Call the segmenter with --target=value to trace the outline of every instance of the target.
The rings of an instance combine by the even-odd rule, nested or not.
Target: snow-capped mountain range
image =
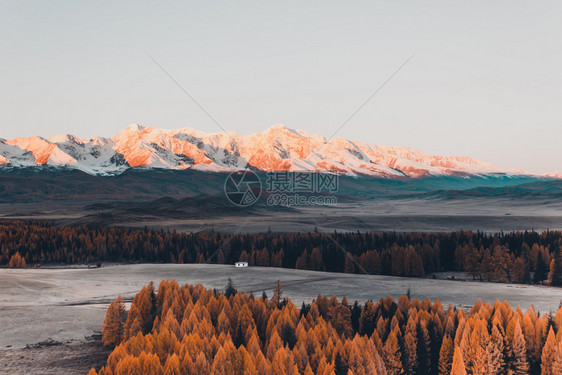
[[[63,135],[46,138],[38,137],[21,137],[8,140],[0,139],[0,165],[7,167],[19,167],[43,165],[78,169],[93,175],[117,175],[129,168],[191,169],[218,172],[227,172],[249,168],[262,171],[302,171],[335,172],[351,175],[365,175],[389,178],[458,175],[462,176],[496,174],[527,175],[525,171],[503,170],[490,164],[466,157],[432,156],[409,148],[372,145],[340,138],[331,139],[278,125],[252,135],[239,135],[235,133],[222,133],[210,134],[190,128],[166,130],[132,124],[111,138],[98,137],[87,140],[71,135]]]

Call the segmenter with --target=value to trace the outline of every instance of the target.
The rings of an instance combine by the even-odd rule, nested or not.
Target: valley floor
[[[45,342],[36,344],[25,348],[13,349],[0,349],[0,373],[4,374],[19,375],[25,375],[32,374],[36,375],[59,374],[79,374],[84,375],[93,367],[98,368],[104,365],[111,350],[103,346],[101,342],[101,337],[94,337],[76,342]]]
[[[97,201],[72,200],[28,203],[0,203],[0,219],[48,220],[63,225],[93,225],[164,229],[188,232],[210,231],[255,233],[270,230],[277,232],[305,232],[317,229],[322,232],[389,231],[407,232],[412,231],[433,232],[467,230],[490,232],[536,230],[562,230],[562,199],[512,199],[492,197],[453,199],[395,199],[345,200],[340,196],[336,206],[311,206],[287,208],[259,206],[248,209],[238,209],[227,203],[216,206],[211,203],[225,201],[224,196],[174,202],[171,207],[156,201],[136,202],[123,201],[104,205]]]
[[[230,276],[238,290],[252,292],[258,298],[264,290],[270,298],[277,279],[281,281],[284,293],[298,306],[304,301],[310,301],[320,294],[325,295],[347,296],[349,301],[377,300],[388,295],[398,298],[410,288],[412,297],[434,300],[438,297],[444,306],[470,307],[479,299],[492,302],[496,299],[506,300],[514,307],[518,305],[525,310],[532,304],[543,313],[558,309],[562,296],[561,289],[539,286],[492,283],[424,278],[407,278],[377,275],[331,273],[275,268],[254,267],[238,268],[228,265],[182,264],[137,264],[133,265],[113,265],[90,269],[85,267],[28,269],[0,269],[0,301],[0,326],[5,327],[0,338],[0,350],[12,350],[50,340],[60,343],[79,343],[100,330],[106,307],[120,293],[127,302],[145,285],[151,280],[174,279],[181,283],[200,283],[209,288],[223,288]]]

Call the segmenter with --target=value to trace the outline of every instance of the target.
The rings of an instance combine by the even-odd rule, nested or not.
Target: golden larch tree
[[[26,263],[25,258],[21,256],[19,252],[16,252],[15,254],[11,256],[8,265],[8,267],[13,268],[24,268],[26,267]]]
[[[554,375],[557,374],[553,372],[553,367],[557,354],[558,344],[552,327],[550,327],[546,342],[544,346],[542,351],[541,362],[541,375]]]
[[[529,364],[527,358],[527,353],[525,339],[522,332],[521,326],[518,320],[517,320],[514,331],[512,344],[511,345],[512,353],[511,368],[513,375],[523,375],[528,374],[529,370]]]
[[[383,350],[383,358],[389,375],[394,375],[403,374],[404,372],[401,359],[401,351],[397,336],[398,327],[390,333],[384,345]]]
[[[453,341],[448,334],[445,334],[442,343],[440,350],[439,358],[438,371],[439,375],[448,375],[450,372],[453,359],[454,350],[453,345]]]
[[[122,297],[119,295],[109,306],[106,313],[102,328],[102,341],[105,346],[116,346],[121,342],[124,336],[124,325],[127,318],[127,312],[126,312]]]
[[[454,352],[452,365],[450,374],[453,375],[467,375],[465,364],[462,355],[460,348],[460,347],[457,346]]]

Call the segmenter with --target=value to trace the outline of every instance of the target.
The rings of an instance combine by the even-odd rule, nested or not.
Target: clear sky
[[[130,123],[166,128],[191,127],[210,132],[221,131],[172,83],[146,55],[151,54],[225,129],[244,134],[258,132],[278,123],[329,137],[412,53],[417,55],[337,135],[376,144],[412,147],[431,154],[471,156],[506,168],[520,168],[535,172],[562,171],[562,1],[350,1],[202,1],[198,2],[90,1],[1,1],[0,8],[0,138],[71,133],[81,137],[111,136]]]

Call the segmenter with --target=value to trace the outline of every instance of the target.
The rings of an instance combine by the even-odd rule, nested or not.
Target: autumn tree
[[[505,369],[504,346],[504,338],[498,325],[494,324],[492,327],[491,334],[487,343],[485,347],[485,361],[486,373],[491,375],[496,374],[503,374]]]
[[[345,258],[344,267],[344,272],[347,273],[354,273],[356,272],[356,268],[355,261],[353,257],[350,253],[347,253]]]
[[[514,263],[513,268],[513,274],[515,281],[519,283],[523,283],[527,281],[528,279],[528,274],[526,265],[524,259],[521,257],[517,257]]]
[[[476,247],[472,246],[469,250],[465,252],[464,267],[465,271],[475,279],[481,275],[480,264],[480,253]]]
[[[389,335],[384,345],[383,352],[383,358],[389,375],[396,375],[404,373],[401,357],[401,349],[398,340],[397,333],[399,331],[397,326]]]
[[[491,281],[495,273],[494,271],[493,264],[493,260],[491,255],[489,249],[485,249],[480,265],[480,273],[489,281]]]
[[[541,374],[546,375],[555,375],[560,373],[558,372],[554,372],[553,367],[558,356],[562,353],[558,353],[558,344],[552,327],[550,327],[546,342],[544,346],[542,351],[541,362]]]
[[[122,297],[120,295],[108,306],[102,328],[102,341],[105,346],[116,346],[122,341],[124,334],[124,326],[127,316],[127,312],[126,312]]]
[[[288,350],[283,347],[281,347],[276,353],[272,362],[272,375],[299,375],[299,372],[297,366],[294,361],[294,358]]]
[[[485,234],[480,232],[462,231],[447,233],[377,233],[373,232],[324,234],[320,233],[281,233],[229,234],[214,232],[182,233],[156,230],[115,227],[60,226],[41,221],[27,221],[3,220],[0,226],[0,264],[9,266],[21,263],[16,253],[28,264],[52,263],[69,264],[81,262],[145,262],[200,263],[211,262],[226,263],[238,259],[247,261],[252,265],[303,268],[334,272],[357,272],[362,269],[372,274],[388,274],[404,276],[419,276],[438,271],[450,271],[462,269],[475,278],[503,281],[531,282],[542,283],[550,273],[553,285],[561,284],[562,260],[559,255],[562,238],[562,231],[532,232],[520,232]],[[340,254],[333,236],[354,251],[348,255]],[[218,243],[224,243],[214,260],[206,258],[215,252]],[[145,320],[144,333],[153,319]],[[551,274],[550,268],[553,258],[555,266]]]
[[[168,357],[166,361],[164,368],[164,374],[167,375],[183,375],[181,370],[180,369],[180,362],[178,357],[175,353]]]
[[[454,349],[452,340],[447,333],[443,339],[441,347],[439,356],[439,360],[438,371],[439,375],[446,375],[450,373],[453,360]]]
[[[11,268],[24,268],[26,267],[26,263],[25,258],[21,256],[19,252],[17,252],[13,255],[12,255],[9,261],[8,266]]]
[[[528,374],[529,370],[529,364],[527,359],[527,355],[525,339],[523,335],[519,321],[517,321],[515,325],[512,344],[511,345],[513,359],[511,360],[510,365],[513,375],[521,375]]]
[[[143,322],[141,314],[139,310],[135,304],[131,304],[131,307],[127,315],[126,321],[124,325],[124,339],[127,340],[135,336],[140,332],[143,333]]]
[[[454,353],[452,365],[450,374],[453,375],[467,375],[467,373],[462,355],[460,348],[460,347],[457,346],[454,351]]]
[[[557,347],[556,351],[556,355],[552,366],[552,373],[555,374],[562,374],[562,340],[560,340]]]
[[[211,375],[223,375],[234,374],[234,369],[231,362],[228,357],[223,347],[220,347],[214,358],[211,370]]]
[[[550,285],[555,286],[562,286],[562,245],[557,249],[551,262],[549,275],[549,279]]]
[[[329,318],[331,324],[335,329],[339,335],[342,335],[347,338],[352,336],[353,332],[351,321],[351,313],[350,309],[346,306],[338,305],[334,306],[330,309]]]
[[[417,325],[412,315],[411,314],[407,321],[404,337],[404,356],[403,354],[404,362],[404,369],[406,373],[410,374],[417,373],[418,365],[418,334]]]
[[[322,254],[319,248],[315,246],[312,250],[310,258],[310,262],[312,270],[320,271],[324,271],[325,269],[324,263],[322,258]]]
[[[346,298],[318,296],[311,304],[304,304],[300,311],[288,298],[279,304],[238,292],[229,297],[199,285],[179,285],[176,281],[162,280],[156,294],[151,283],[134,297],[124,328],[118,318],[123,301],[120,297],[110,305],[104,324],[104,341],[113,335],[120,337],[119,330],[128,332],[121,343],[117,339],[112,343],[115,347],[98,375],[123,374],[224,374],[231,375],[284,374],[360,375],[383,374],[446,374],[497,375],[537,373],[541,367],[544,374],[560,374],[562,369],[562,344],[559,336],[562,331],[562,308],[552,316],[540,315],[531,307],[524,313],[519,307],[513,309],[505,302],[496,301],[493,305],[478,300],[469,311],[450,307],[445,310],[439,301],[421,301],[403,296],[397,301],[390,297],[361,306],[357,303],[350,305]],[[140,320],[151,322],[151,331],[144,332]]]

